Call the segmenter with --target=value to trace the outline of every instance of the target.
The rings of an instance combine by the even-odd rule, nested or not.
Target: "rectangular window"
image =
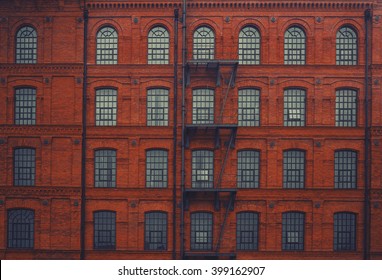
[[[238,126],[260,126],[260,91],[256,89],[243,89],[238,91]]]
[[[334,251],[352,251],[356,250],[356,214],[344,212],[334,213]]]
[[[116,213],[111,211],[99,211],[94,213],[94,249],[115,249],[116,243]]]
[[[213,124],[214,122],[214,91],[210,89],[196,89],[194,90],[193,91],[193,124]]]
[[[14,150],[14,186],[35,186],[35,149],[31,148],[18,148]]]
[[[100,89],[96,91],[96,126],[115,126],[117,122],[117,91],[114,89]]]
[[[36,90],[32,88],[19,88],[15,90],[15,124],[20,125],[36,125]]]
[[[146,152],[146,187],[151,188],[167,188],[167,177],[168,168],[167,170],[168,160],[168,152],[163,150],[151,150]]]
[[[259,188],[259,171],[260,153],[257,151],[246,150],[244,151],[238,151],[238,163],[237,180],[237,184],[238,188]]]
[[[237,250],[258,250],[258,214],[251,212],[241,212],[236,215],[237,224],[236,225],[236,242]]]
[[[300,89],[288,89],[284,91],[284,126],[305,126],[305,91]]]
[[[354,90],[346,89],[336,90],[336,126],[343,127],[357,127],[357,92]]]
[[[305,154],[303,151],[293,150],[284,151],[283,156],[283,188],[287,188],[298,189],[304,188],[305,178]]]
[[[147,91],[147,126],[168,126],[168,115],[169,111],[168,106],[168,90],[164,89],[151,89]]]
[[[95,153],[95,187],[112,187],[110,188],[116,187],[116,151],[112,150],[96,150]]]
[[[305,215],[304,213],[296,212],[287,212],[282,214],[282,250],[304,250],[304,235]]]
[[[342,150],[340,151],[335,151],[335,188],[342,189],[355,189],[357,186],[357,153],[353,151]]]
[[[167,213],[159,212],[150,212],[145,214],[145,250],[167,250]]]
[[[191,250],[212,250],[212,243],[213,237],[212,239],[213,218],[211,213],[203,212],[191,213]]]
[[[192,188],[213,188],[214,179],[213,168],[213,152],[206,150],[196,150],[192,152]]]
[[[27,209],[8,209],[8,248],[19,248],[32,249],[34,246],[34,211]]]

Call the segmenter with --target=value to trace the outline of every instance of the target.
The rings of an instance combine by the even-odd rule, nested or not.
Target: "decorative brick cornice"
[[[83,69],[82,64],[0,64],[0,74],[6,73],[11,74],[24,74],[31,73],[36,74],[34,73],[43,74],[59,74],[78,73],[82,73]]]
[[[382,134],[382,127],[372,127],[371,130],[371,135],[374,136],[381,136]]]
[[[324,2],[308,1],[188,1],[187,6],[189,8],[200,8],[204,9],[209,8],[214,9],[218,8],[239,9],[248,9],[252,8],[257,9],[271,9],[275,8],[280,9],[359,9],[364,9],[373,7],[373,2],[357,1],[352,2],[346,1],[328,1]],[[111,1],[113,2],[105,1],[96,1],[87,4],[87,9],[154,9],[178,8],[182,6],[182,1],[174,2],[168,1],[164,1],[160,3],[156,2],[133,2]]]
[[[4,197],[11,196],[20,196],[24,198],[35,197],[39,198],[43,196],[70,196],[76,196],[80,195],[81,191],[80,187],[76,188],[72,187],[38,187],[34,186],[22,187],[8,186],[10,187],[0,187],[0,192]]]
[[[38,135],[79,135],[83,132],[81,126],[51,126],[53,125],[45,126],[27,126],[5,125],[0,125],[0,135],[5,135],[9,136],[16,135],[31,135],[29,136]]]

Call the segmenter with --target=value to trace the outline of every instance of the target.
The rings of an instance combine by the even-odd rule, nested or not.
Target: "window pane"
[[[169,35],[168,31],[164,28],[158,26],[151,29],[148,35],[148,64],[169,64]]]
[[[152,212],[148,213],[145,213],[145,250],[167,250],[167,213],[157,212]]]
[[[305,154],[303,151],[293,150],[283,151],[283,188],[304,188],[305,174]]]
[[[8,248],[34,248],[34,211],[26,209],[9,209],[8,212]]]
[[[96,64],[117,64],[118,54],[118,35],[115,29],[111,27],[104,27],[98,31],[97,36],[96,62]]]
[[[260,91],[256,89],[242,89],[238,91],[238,126],[260,126]]]
[[[168,126],[168,115],[169,111],[168,106],[168,89],[151,89],[147,91],[147,126]]]
[[[357,65],[358,55],[358,40],[356,32],[352,28],[348,27],[343,27],[338,30],[336,38],[336,65]]]
[[[192,188],[213,188],[214,178],[213,170],[213,166],[214,156],[212,151],[204,150],[196,150],[192,152]]]
[[[236,219],[237,219],[236,240],[237,250],[258,250],[258,214],[250,212],[242,212],[237,214]]]
[[[334,251],[343,251],[347,250],[352,251],[356,250],[356,214],[343,212],[334,214]]]
[[[214,122],[214,91],[210,89],[194,89],[193,92],[193,124],[213,124]]]
[[[260,153],[257,151],[245,150],[247,151],[238,151],[238,163],[237,184],[238,188],[259,188],[259,171]]]
[[[115,249],[116,243],[116,213],[111,211],[99,211],[94,213],[94,249]]]
[[[36,30],[32,27],[28,26],[26,26],[19,29],[16,35],[16,63],[26,63],[30,64],[37,63],[37,34]]]
[[[282,250],[304,250],[304,234],[305,214],[297,212],[288,212],[282,214]]]
[[[298,27],[291,27],[285,32],[284,43],[284,64],[300,65],[305,64],[305,55],[306,50],[305,41],[306,40],[304,31]]]
[[[240,32],[239,37],[239,64],[260,64],[260,35],[257,29],[250,26],[248,26],[243,28]]]
[[[14,150],[14,186],[35,186],[35,149],[31,148],[18,148]]]
[[[336,90],[336,126],[345,127],[357,127],[357,93],[355,90],[347,89]]]
[[[15,90],[15,124],[20,125],[32,125],[36,124],[36,90],[32,88],[19,88]]]
[[[96,91],[96,126],[115,126],[117,123],[117,91],[114,89],[100,89]]]
[[[357,186],[357,153],[353,151],[341,150],[343,151],[336,151],[335,154],[335,188],[342,189],[355,189]]]
[[[112,150],[96,150],[95,153],[95,187],[116,187],[116,151]]]
[[[204,212],[191,213],[191,250],[212,250],[212,242],[213,238],[212,234],[213,222],[212,214]]]
[[[196,59],[203,60],[214,59],[215,40],[215,36],[213,31],[210,27],[202,26],[195,30],[193,37],[193,58]]]
[[[305,103],[306,95],[305,90],[297,89],[288,89],[284,91],[284,126],[305,126]]]
[[[161,150],[151,150],[146,152],[146,187],[151,188],[167,188],[167,176],[168,152]]]

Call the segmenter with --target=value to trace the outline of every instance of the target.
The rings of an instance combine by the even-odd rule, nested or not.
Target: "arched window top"
[[[161,26],[155,26],[149,31],[148,38],[148,64],[169,64],[169,33],[167,29]]]
[[[97,33],[97,39],[96,62],[98,64],[117,64],[118,56],[118,34],[115,28],[109,26],[105,26],[100,29]]]
[[[33,248],[34,244],[34,210],[30,209],[8,209],[8,248]]]
[[[193,38],[193,58],[203,60],[214,59],[215,45],[215,36],[214,32],[210,27],[206,26],[200,26],[194,31]]]
[[[336,65],[357,65],[358,57],[358,39],[357,32],[352,27],[348,26],[343,26],[337,31],[336,38]]]
[[[260,64],[260,34],[258,29],[253,26],[246,26],[241,29],[239,36],[239,64]]]
[[[31,26],[23,26],[17,31],[16,38],[16,55],[15,59],[16,63],[26,63],[30,64],[37,63],[37,32],[35,28]]]
[[[297,26],[290,26],[286,31],[284,37],[284,64],[300,65],[305,64],[306,54],[306,37],[305,33],[303,29]]]

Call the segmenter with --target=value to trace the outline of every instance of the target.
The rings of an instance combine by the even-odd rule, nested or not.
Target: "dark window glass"
[[[111,27],[102,27],[97,34],[96,64],[117,64],[118,56],[118,35],[115,29]]]
[[[14,151],[14,186],[35,186],[35,149],[31,148],[16,148]]]
[[[304,188],[305,174],[305,152],[296,150],[289,150],[283,152],[283,188],[287,188],[296,189]]]
[[[150,212],[145,214],[145,250],[167,250],[167,213],[159,212]]]
[[[203,212],[197,212],[191,214],[191,250],[212,250],[213,240],[213,217],[211,213]]]
[[[305,214],[298,212],[288,212],[282,214],[282,250],[304,250],[304,234]]]
[[[356,214],[344,212],[334,213],[334,251],[352,251],[356,250]]]
[[[112,211],[98,211],[94,213],[94,249],[115,249],[116,245],[116,213]]]
[[[259,188],[259,176],[260,154],[258,151],[248,150],[238,151],[238,165],[237,184],[238,188]]]
[[[305,103],[306,95],[305,90],[299,89],[288,89],[284,91],[284,126],[305,126]]]
[[[36,124],[36,90],[32,88],[19,88],[15,90],[15,124],[20,125],[32,125]]]
[[[214,159],[214,155],[212,151],[206,150],[196,150],[192,152],[192,188],[213,188],[214,180],[214,167],[213,163]]]
[[[236,242],[237,250],[258,250],[258,213],[248,212],[241,212],[236,215],[237,224],[236,227]]]
[[[339,29],[336,36],[336,65],[357,65],[358,55],[358,42],[357,33],[351,28],[346,26]]]
[[[8,248],[34,248],[34,211],[27,209],[8,209]]]
[[[251,26],[248,26],[243,28],[240,32],[239,37],[239,64],[260,64],[260,35],[257,29]]]
[[[349,89],[342,89],[336,91],[336,126],[345,127],[357,127],[357,91]]]
[[[284,43],[284,64],[300,65],[305,64],[306,50],[306,37],[304,32],[301,28],[297,27],[291,27],[285,32]]]
[[[29,26],[24,26],[19,29],[16,35],[16,63],[20,63],[31,64],[37,63],[37,32],[33,27]]]
[[[335,151],[335,188],[342,189],[355,189],[357,186],[357,152],[345,150]]]
[[[256,89],[242,89],[238,91],[238,126],[260,126],[260,91]]]
[[[192,113],[193,120],[193,124],[213,124],[214,122],[214,91],[210,89],[194,89],[193,92],[193,115]]]
[[[112,187],[110,188],[116,187],[116,150],[95,150],[95,187]]]
[[[162,27],[158,26],[153,28],[149,31],[148,38],[148,64],[169,64],[169,34],[167,30]]]
[[[202,26],[195,30],[193,37],[193,58],[196,59],[201,60],[205,60],[214,59],[215,43],[215,35],[212,29],[206,26]]]
[[[115,126],[117,123],[117,91],[114,89],[98,89],[96,92],[96,126]]]
[[[168,162],[168,152],[163,150],[151,150],[146,152],[146,187],[151,188],[167,188],[167,180],[168,172],[167,168]]]
[[[168,126],[168,115],[169,111],[168,104],[169,94],[167,89],[151,89],[147,91],[147,126]]]

